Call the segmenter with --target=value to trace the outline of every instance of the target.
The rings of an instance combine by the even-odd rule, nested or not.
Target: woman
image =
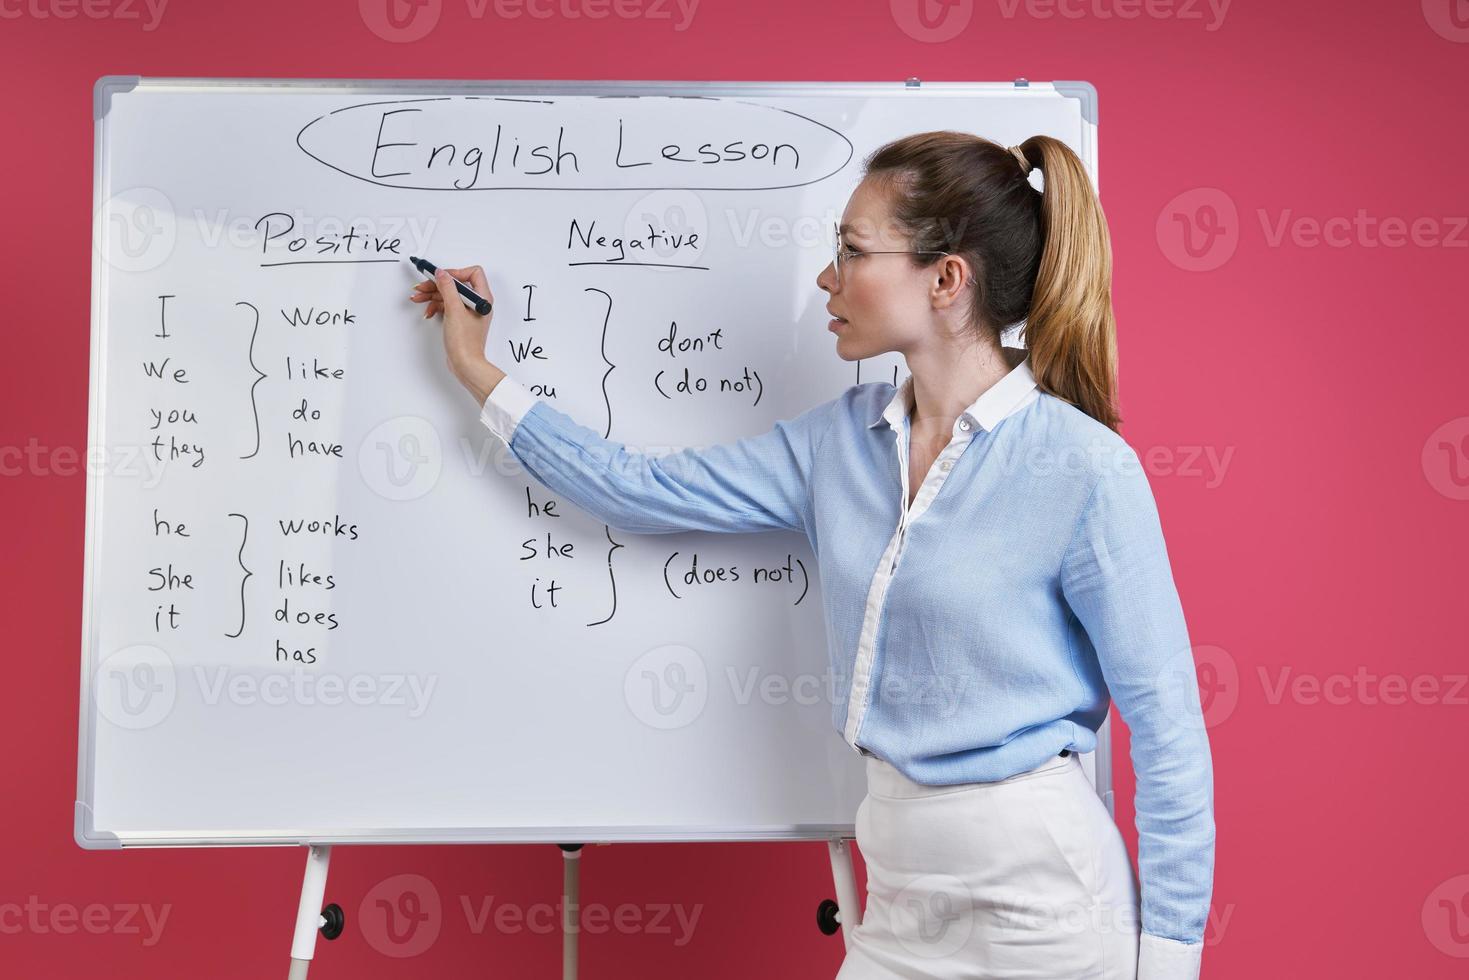
[[[895,977],[1179,980],[1198,976],[1213,873],[1212,763],[1189,642],[1151,490],[1135,452],[1118,436],[1110,248],[1104,216],[1081,161],[1062,142],[1040,135],[1010,149],[969,134],[931,131],[901,139],[876,150],[844,212],[834,261],[819,274],[843,360],[902,352],[911,375],[900,385],[862,383],[759,436],[655,459],[604,439],[517,385],[485,358],[488,321],[465,309],[446,274],[414,291],[429,317],[442,312],[448,364],[481,406],[481,418],[537,479],[613,527],[634,532],[795,530],[805,532],[818,559],[838,697],[833,724],[865,762],[868,788],[855,825],[869,880],[865,919],[853,931],[839,980]],[[1075,755],[1092,750],[1112,698],[1130,727],[1141,875],[1134,875],[1121,835]],[[1026,351],[1001,346],[1001,330],[1023,320]],[[482,269],[449,270],[490,296]]]

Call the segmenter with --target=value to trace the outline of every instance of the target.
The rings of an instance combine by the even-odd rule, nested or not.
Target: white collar
[[[987,432],[992,431],[1003,419],[1028,404],[1030,395],[1037,387],[1036,380],[1030,368],[1028,353],[1023,360],[983,393],[961,413],[960,418],[968,418],[972,424],[978,424]],[[912,412],[914,404],[913,379],[911,373],[901,384],[878,418],[867,426],[872,430],[885,423],[895,427]]]

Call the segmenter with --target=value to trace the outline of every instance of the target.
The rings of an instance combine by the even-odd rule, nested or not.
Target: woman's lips
[[[838,318],[833,317],[829,322],[828,329],[834,332],[846,325],[846,321]]]

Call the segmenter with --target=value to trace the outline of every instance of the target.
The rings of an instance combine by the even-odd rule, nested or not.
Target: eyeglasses
[[[942,256],[952,254],[948,252],[935,250],[854,250],[845,246],[841,240],[840,225],[833,222],[833,263],[837,288],[841,287],[843,280],[843,264],[865,255],[892,254],[926,254]]]

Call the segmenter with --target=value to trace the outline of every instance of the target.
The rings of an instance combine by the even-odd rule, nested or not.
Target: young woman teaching
[[[464,307],[449,274],[491,296],[481,268],[447,269],[412,293],[428,317],[441,314],[449,367],[481,407],[481,419],[537,480],[612,527],[629,532],[793,530],[805,533],[818,559],[836,694],[832,724],[865,762],[868,791],[856,814],[856,837],[867,869],[868,899],[837,980],[902,977],[1079,980],[1193,980],[1199,972],[1215,864],[1212,763],[1189,640],[1153,496],[1138,456],[1119,435],[1110,245],[1104,214],[1081,161],[1064,143],[1041,135],[1009,148],[970,134],[942,131],[903,137],[873,152],[835,232],[834,260],[819,273],[840,358],[851,361],[899,351],[910,373],[901,385],[862,383],[752,438],[656,458],[603,438],[512,381],[485,356],[489,320]],[[1138,872],[1075,753],[1091,751],[1113,699],[1130,729],[1139,840]],[[1002,330],[1023,321],[1024,350],[1001,345]],[[943,696],[914,698],[920,685]]]

